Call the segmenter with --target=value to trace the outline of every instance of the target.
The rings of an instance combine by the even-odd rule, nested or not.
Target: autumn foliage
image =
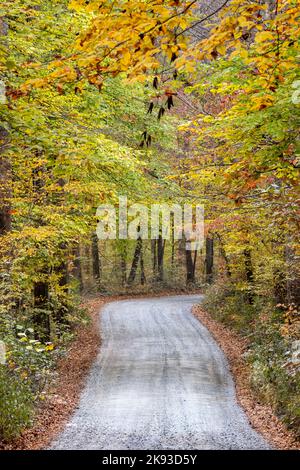
[[[248,354],[253,368],[253,387],[283,418],[289,427],[299,430],[299,312],[300,290],[299,251],[300,81],[300,4],[298,0],[164,1],[5,0],[1,5],[0,26],[0,321],[0,333],[7,346],[7,363],[0,366],[0,388],[9,406],[0,421],[0,435],[7,440],[14,438],[32,419],[34,405],[44,398],[47,384],[52,380],[53,367],[72,337],[74,325],[86,321],[84,311],[78,307],[82,293],[105,294],[138,290],[145,292],[166,288],[187,289],[201,288],[207,290],[207,309],[240,333],[253,338]],[[120,240],[100,244],[95,238],[96,208],[100,203],[115,204],[120,194],[126,194],[131,202],[204,203],[206,213],[205,244],[202,250],[191,255],[183,242],[156,240],[135,243]]]

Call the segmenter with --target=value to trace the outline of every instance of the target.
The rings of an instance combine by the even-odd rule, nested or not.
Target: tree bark
[[[141,285],[145,285],[146,281],[146,279],[144,265],[143,247],[141,247],[140,259],[140,263],[141,275],[140,277]]]
[[[121,251],[121,280],[123,288],[126,285],[127,273],[126,253],[125,251]]]
[[[186,270],[186,280],[187,284],[194,283],[195,283],[196,262],[197,260],[197,250],[194,251],[194,255],[193,257],[193,252],[192,250],[188,250],[186,244],[190,242],[186,242],[185,245],[185,250]]]
[[[153,279],[156,280],[157,276],[157,241],[158,240],[155,239],[151,240],[151,246],[152,260],[152,265]]]
[[[11,164],[8,158],[4,155],[7,148],[9,144],[9,133],[5,127],[0,126],[0,236],[6,233],[11,230],[11,208],[10,204],[11,190]],[[5,37],[8,35],[8,25],[4,16],[0,20],[0,36]],[[4,91],[3,101],[5,104],[6,98],[5,89],[3,84]],[[6,47],[8,42],[4,38],[4,46]]]
[[[136,245],[132,263],[130,273],[128,279],[128,284],[131,285],[134,281],[136,276],[138,265],[140,258],[142,247],[142,239],[140,238],[138,238]]]
[[[96,282],[98,288],[99,288],[101,279],[102,272],[101,265],[101,261],[99,253],[98,240],[97,235],[95,232],[92,237],[92,255],[93,275],[94,279]]]
[[[226,272],[228,277],[230,278],[232,273],[231,272],[230,266],[229,259],[226,253],[222,239],[220,235],[218,233],[217,235],[219,242],[220,255],[221,255],[225,262]]]
[[[213,275],[214,255],[214,241],[212,237],[207,237],[206,240],[206,254],[205,263],[206,283],[211,284],[213,280]]]
[[[196,263],[197,261],[197,256],[198,250],[195,250],[194,253],[193,268],[193,276],[195,282]]]
[[[192,255],[192,251],[187,249],[185,250],[186,264],[186,279],[187,283],[194,283],[195,280],[194,275],[194,264]]]
[[[75,247],[73,251],[74,259],[73,263],[74,265],[73,274],[76,279],[77,279],[78,283],[79,292],[82,292],[83,290],[83,282],[81,266],[80,247],[80,245],[77,246],[79,247]]]
[[[58,267],[57,266],[56,271],[59,276],[59,285],[62,289],[62,290],[66,295],[68,292],[68,287],[69,277],[68,268],[66,260],[66,251],[67,247],[66,243],[62,243],[60,247],[62,251],[62,260]],[[57,312],[56,316],[56,320],[60,323],[67,323],[65,319],[66,307],[64,303],[64,298],[63,296],[60,302],[60,306]]]
[[[0,235],[4,235],[11,230],[11,207],[10,203],[11,191],[11,165],[9,161],[5,156],[1,155],[4,153],[9,141],[9,134],[7,130],[1,126],[0,127]]]
[[[159,235],[159,237],[157,241],[157,270],[158,268],[157,280],[161,282],[164,280],[164,254],[165,244],[165,240],[163,240],[162,235]]]
[[[250,304],[253,304],[254,300],[253,289],[253,284],[254,278],[252,260],[251,253],[251,249],[248,247],[244,249],[245,269],[246,278],[248,286],[249,287],[247,297]]]
[[[172,270],[174,269],[175,257],[175,229],[174,225],[175,221],[174,213],[172,213],[171,216],[171,254],[171,264]]]

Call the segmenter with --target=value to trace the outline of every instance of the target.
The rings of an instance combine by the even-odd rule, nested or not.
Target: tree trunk
[[[198,251],[196,249],[194,252],[193,268],[193,276],[195,282],[196,263],[197,261],[197,255]]]
[[[11,195],[11,167],[10,163],[6,157],[1,155],[5,150],[8,144],[9,139],[9,135],[5,128],[0,125],[0,235],[4,235],[6,233],[11,230],[11,209],[9,200]]]
[[[62,260],[60,264],[56,269],[56,272],[59,276],[59,285],[62,289],[62,290],[66,295],[68,292],[68,286],[69,276],[67,263],[65,259],[67,246],[66,243],[62,243],[60,247],[62,251]],[[64,297],[62,297],[59,308],[56,315],[56,320],[60,323],[68,323],[65,319],[65,314],[67,310],[67,308],[65,304],[64,303]]]
[[[205,265],[206,283],[211,284],[213,280],[213,274],[214,254],[214,242],[213,238],[207,236],[206,241],[206,252]]]
[[[185,249],[186,269],[186,280],[187,284],[194,283],[195,283],[195,274],[196,268],[197,254],[197,250],[194,251],[194,257],[192,250],[188,250],[186,246],[187,241],[185,244]]]
[[[163,240],[162,235],[159,235],[159,237],[157,241],[157,267],[158,271],[157,280],[161,282],[164,280],[164,256],[165,240]]]
[[[153,264],[152,262],[153,279],[156,280],[157,274],[157,241],[158,240],[155,239],[151,240],[151,249]]]
[[[192,255],[192,251],[187,249],[185,250],[186,264],[186,279],[187,283],[194,283],[195,280],[194,275],[194,264]]]
[[[138,265],[140,258],[142,247],[142,239],[140,238],[138,238],[134,254],[131,268],[130,273],[128,279],[128,284],[131,285],[134,281],[136,276]]]
[[[219,246],[220,254],[224,260],[226,269],[227,276],[230,278],[232,273],[231,272],[230,266],[229,259],[226,253],[222,239],[220,235],[218,233],[217,235],[219,242]]]
[[[11,164],[4,154],[9,144],[9,133],[5,127],[0,126],[0,236],[11,230],[11,209],[10,205],[11,189]],[[8,35],[8,25],[5,17],[0,17],[0,36],[5,37]],[[4,87],[2,99],[5,104],[6,101],[6,92]],[[6,39],[3,39],[4,47],[8,46]],[[4,49],[4,56],[6,56],[6,52]]]
[[[146,281],[146,279],[144,267],[144,260],[143,251],[143,247],[141,247],[140,262],[141,275],[140,277],[141,285],[145,285]]]
[[[83,282],[81,266],[80,246],[79,244],[77,248],[76,246],[73,251],[74,258],[73,265],[74,263],[73,274],[74,276],[78,282],[79,293],[83,291]]]
[[[98,240],[97,234],[95,232],[92,237],[92,255],[93,275],[95,282],[96,280],[97,288],[101,287],[100,286],[101,276],[102,272],[101,265],[101,261],[99,253]]]
[[[126,254],[123,250],[121,253],[121,280],[123,288],[126,285],[127,273]]]
[[[175,256],[175,229],[174,225],[175,221],[174,213],[172,213],[171,216],[171,254],[171,262],[172,272],[174,268]]]
[[[253,304],[254,299],[253,290],[253,284],[254,278],[252,261],[251,254],[251,250],[248,246],[244,251],[245,267],[246,278],[248,286],[249,287],[247,297],[250,304]]]

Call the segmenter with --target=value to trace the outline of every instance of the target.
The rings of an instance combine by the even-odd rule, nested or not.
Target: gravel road
[[[64,430],[52,445],[50,449],[152,449],[264,449],[270,447],[251,427],[245,414],[236,401],[233,381],[225,357],[208,331],[191,313],[192,305],[201,301],[201,296],[175,296],[158,298],[120,301],[110,303],[102,311],[100,324],[102,339],[101,351],[91,370],[78,407]]]

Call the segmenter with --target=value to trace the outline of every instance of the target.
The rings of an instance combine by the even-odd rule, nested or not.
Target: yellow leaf
[[[123,65],[129,65],[131,60],[131,55],[127,49],[123,54],[122,59],[122,61]]]
[[[268,31],[264,31],[257,33],[255,37],[255,41],[256,43],[263,42],[269,40],[273,40],[274,38],[273,33],[272,33]]]

